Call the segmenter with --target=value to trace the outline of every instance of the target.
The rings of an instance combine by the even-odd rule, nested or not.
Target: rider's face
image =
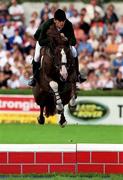
[[[54,22],[56,26],[58,29],[62,29],[64,27],[65,21],[54,20]]]

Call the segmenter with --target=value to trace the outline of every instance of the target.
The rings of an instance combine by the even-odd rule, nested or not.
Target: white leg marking
[[[63,106],[60,96],[58,92],[58,83],[57,83],[54,81],[50,81],[49,84],[53,91],[54,91],[56,98],[56,106],[57,110],[62,111],[63,110]]]

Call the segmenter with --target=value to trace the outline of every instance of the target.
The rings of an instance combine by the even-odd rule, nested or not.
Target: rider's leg
[[[38,42],[37,40],[36,44],[34,58],[32,62],[32,69],[33,75],[29,81],[28,84],[30,86],[35,86],[36,84],[36,77],[35,79],[38,70],[40,66],[40,60],[39,62],[40,58],[40,51],[41,47]]]
[[[71,48],[72,54],[75,60],[75,65],[77,76],[77,82],[81,83],[85,81],[87,80],[85,79],[87,79],[85,75],[80,73],[79,70],[79,63],[76,49],[74,46],[71,46]]]

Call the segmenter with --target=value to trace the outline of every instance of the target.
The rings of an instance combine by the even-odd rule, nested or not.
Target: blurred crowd
[[[97,89],[112,89],[114,88],[123,89],[123,14],[119,17],[115,10],[115,6],[111,3],[105,10],[103,7],[99,6],[97,0],[90,0],[89,4],[85,5],[79,12],[72,3],[68,8],[63,6],[63,9],[66,13],[67,18],[72,22],[77,42],[76,48],[78,53],[79,61],[79,67],[81,71],[87,74],[87,81],[81,84],[78,84],[78,88],[86,90]],[[50,18],[53,18],[55,12],[59,5],[52,5],[45,1],[44,6],[38,14],[35,10],[31,15],[28,23],[26,23],[25,14],[23,6],[24,5],[18,4],[17,0],[12,0],[9,6],[4,2],[0,2],[0,88],[28,88],[28,81],[32,73],[32,67],[31,63],[33,58],[35,46],[35,41],[33,36],[39,25],[44,22]]]

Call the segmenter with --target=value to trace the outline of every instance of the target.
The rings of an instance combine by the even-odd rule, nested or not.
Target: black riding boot
[[[29,79],[28,85],[34,87],[36,84],[36,80],[37,80],[36,76],[39,70],[40,66],[40,62],[35,62],[33,58],[32,65],[32,69],[33,75],[30,80]]]
[[[79,71],[79,66],[78,57],[75,57],[75,66],[77,74],[77,82],[82,83],[86,81],[87,79],[85,74],[81,74]]]

